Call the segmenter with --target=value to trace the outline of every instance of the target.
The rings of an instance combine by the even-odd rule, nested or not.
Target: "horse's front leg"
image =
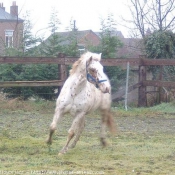
[[[85,124],[85,114],[84,112],[79,114],[74,118],[74,119],[72,124],[68,132],[68,136],[67,141],[65,145],[62,149],[59,154],[63,154],[67,152],[69,147],[69,144],[72,138],[75,136],[75,138],[70,147],[71,148],[75,147],[76,144],[79,139],[80,136],[84,128]]]
[[[76,144],[78,141],[84,129],[85,125],[85,116],[84,116],[80,118],[79,119],[76,131],[75,138],[70,146],[70,148],[74,148],[76,145]]]
[[[50,129],[49,136],[46,142],[48,144],[52,144],[52,136],[57,127],[57,123],[59,122],[62,116],[62,111],[60,109],[56,108],[52,123],[51,122]]]

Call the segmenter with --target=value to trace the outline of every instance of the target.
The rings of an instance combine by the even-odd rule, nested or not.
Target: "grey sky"
[[[76,24],[79,30],[86,30],[91,29],[94,31],[100,31],[100,18],[105,19],[109,13],[113,14],[115,20],[121,23],[121,15],[126,18],[128,14],[129,16],[129,11],[126,5],[128,0],[0,0],[2,1],[7,12],[9,12],[12,1],[16,1],[19,9],[19,16],[22,18],[26,11],[30,11],[31,15],[30,16],[31,21],[33,25],[33,31],[34,35],[39,29],[40,31],[36,34],[41,34],[46,32],[46,36],[48,34],[47,30],[40,30],[47,27],[50,19],[51,11],[53,7],[58,11],[58,17],[61,22],[60,31],[64,31],[66,27],[68,27],[71,19],[76,20]],[[119,30],[127,37],[127,29],[121,26],[119,24],[116,29]]]

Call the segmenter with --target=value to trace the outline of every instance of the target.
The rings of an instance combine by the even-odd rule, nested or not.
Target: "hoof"
[[[69,148],[70,149],[71,149],[75,148],[76,144],[71,144]]]
[[[108,144],[105,138],[101,138],[100,140],[103,147],[107,147],[108,145]]]
[[[66,151],[62,152],[64,151],[60,151],[58,154],[58,156],[62,156],[68,152]]]
[[[62,156],[64,154],[59,152],[58,155],[58,156]]]
[[[46,142],[46,144],[51,145],[52,144],[52,140],[51,139],[47,139]]]
[[[58,155],[62,155],[66,153],[68,150],[67,146],[66,148],[65,146],[59,153]]]
[[[59,152],[58,155],[58,156],[62,156],[66,153],[63,153]]]

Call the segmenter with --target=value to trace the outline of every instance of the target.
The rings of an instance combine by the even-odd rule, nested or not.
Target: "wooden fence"
[[[138,70],[139,76],[138,83],[130,87],[129,88],[130,91],[136,88],[138,88],[138,102],[139,106],[146,106],[146,87],[148,86],[161,87],[175,87],[175,82],[162,81],[161,79],[157,81],[147,80],[146,77],[146,66],[161,66],[159,67],[167,66],[172,65],[170,66],[175,66],[175,60],[171,59],[146,59],[143,57],[139,57],[141,58],[119,59],[114,58],[110,59],[102,59],[101,62],[103,66],[125,66],[129,62],[131,66],[138,66]],[[67,78],[67,73],[66,75],[68,65],[72,65],[78,58],[72,57],[67,57],[66,58],[64,54],[59,54],[59,56],[57,57],[0,57],[0,64],[57,64],[59,68],[60,80],[38,81],[0,81],[0,87],[13,87],[32,86],[34,87],[39,86],[62,86]],[[113,99],[117,96],[122,95],[122,93],[118,92],[116,92],[118,93],[113,95]]]

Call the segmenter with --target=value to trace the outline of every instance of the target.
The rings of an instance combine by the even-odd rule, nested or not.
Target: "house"
[[[117,31],[113,31],[112,36],[116,36],[120,39],[123,44],[123,46],[122,48],[118,48],[118,50],[116,54],[117,56],[117,58],[139,58],[140,55],[143,55],[142,49],[143,50],[141,42],[142,42],[142,40],[137,38],[125,38],[122,33],[123,32],[119,31],[115,30]],[[82,51],[86,49],[88,45],[98,46],[100,44],[101,40],[100,32],[94,32],[91,30],[86,30],[82,31],[77,31],[77,44],[80,51],[82,50]],[[61,36],[67,36],[71,33],[69,32],[59,32],[58,34]]]
[[[14,48],[18,49],[21,47],[21,43],[23,35],[23,22],[25,21],[18,17],[18,5],[17,7],[15,0],[14,2],[13,0],[12,5],[10,8],[10,13],[6,12],[6,10],[2,3],[0,3],[0,54],[3,55],[6,48]]]
[[[48,47],[52,46],[52,48],[53,48],[59,45],[65,47],[63,46],[74,45],[74,44],[76,45],[78,49],[80,54],[81,54],[86,50],[88,46],[97,46],[100,44],[101,40],[100,38],[96,33],[91,30],[87,30],[79,31],[75,29],[72,29],[72,31],[61,32],[57,32],[51,35],[43,42],[38,46],[37,46],[39,50],[42,48],[42,52],[47,52],[48,48]],[[58,52],[63,52],[60,50],[58,50]],[[56,40],[56,44],[55,42]]]
[[[143,48],[143,44],[142,42],[143,40],[139,38],[120,38],[121,42],[123,43],[123,47],[118,49],[117,56],[119,58],[138,58],[141,56],[139,55],[144,55]]]
[[[98,46],[100,43],[100,38],[96,33],[91,30],[86,30],[82,31],[76,31],[76,37],[78,49],[80,52],[80,53],[84,51],[87,47],[87,46],[91,45],[94,46]],[[72,34],[69,30],[68,32],[58,32],[57,34],[65,39],[64,40],[62,43],[63,45],[70,44],[69,42],[72,42],[67,38],[71,37],[71,33]]]
[[[136,38],[125,38],[122,33],[123,32],[119,31],[116,30],[112,32],[112,36],[115,36],[119,38],[123,44],[124,45],[120,48],[118,48],[116,55],[117,58],[139,58],[140,55],[143,55],[143,48],[142,39]],[[101,32],[94,32],[100,37]]]
[[[117,54],[118,58],[139,58],[140,56],[144,56],[146,55],[144,47],[144,40],[141,38],[125,38],[118,34],[118,36],[122,42],[123,43],[123,47],[118,50]],[[151,33],[151,32],[150,28],[148,28],[145,34],[145,36],[149,36]]]
[[[143,44],[141,43],[142,41],[142,39],[134,38],[125,38],[122,33],[123,32],[119,31],[115,30],[114,32],[113,30],[112,36],[116,36],[120,39],[123,44],[123,47],[118,49],[116,54],[117,58],[139,58],[140,55],[143,55],[143,47],[142,49]],[[101,40],[101,32],[95,32],[91,30],[87,30],[79,31],[75,31],[77,43],[78,49],[81,52],[79,53],[83,53],[89,45],[90,46],[97,46],[100,44]],[[60,43],[63,45],[67,45],[70,44],[71,40],[70,41],[71,35],[74,31],[68,31],[66,32],[57,32],[56,34],[60,36],[64,40]],[[46,40],[47,43],[47,41],[52,35]]]

